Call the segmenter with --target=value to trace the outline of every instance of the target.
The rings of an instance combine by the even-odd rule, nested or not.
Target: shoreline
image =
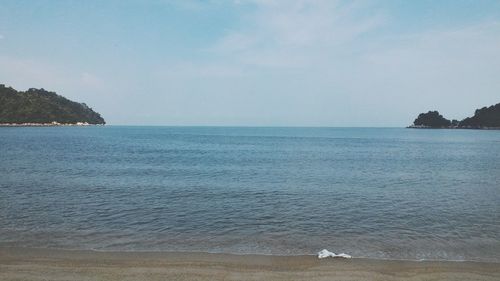
[[[106,124],[91,124],[86,122],[68,123],[60,123],[54,122],[52,123],[0,123],[0,127],[55,127],[76,126],[83,127],[88,126],[103,126]]]
[[[400,262],[422,262],[467,263],[477,263],[498,264],[500,267],[500,260],[496,261],[475,259],[465,260],[458,259],[456,260],[434,259],[416,259],[394,258],[371,257],[361,256],[350,256],[348,252],[348,258],[342,257],[330,257],[319,259],[318,257],[318,253],[308,254],[274,254],[252,253],[224,252],[217,252],[192,250],[114,250],[85,248],[69,248],[47,247],[26,246],[26,247],[17,245],[15,246],[10,246],[5,243],[0,243],[0,251],[3,249],[12,249],[15,251],[22,250],[45,251],[78,252],[103,253],[120,254],[155,254],[153,255],[162,254],[185,254],[208,255],[248,256],[277,257],[277,258],[284,257],[313,257],[319,260],[331,259],[340,260],[356,260]]]
[[[438,130],[442,129],[449,130],[500,130],[500,127],[477,127],[479,128],[473,127],[435,127],[425,126],[421,126],[409,125],[411,126],[407,126],[406,129],[427,129]]]
[[[291,256],[245,255],[189,252],[128,252],[81,250],[70,250],[12,247],[0,247],[0,280],[171,280],[368,280],[500,280],[500,267],[498,263],[467,261],[426,261],[380,260],[361,258],[346,259],[338,258],[319,259],[313,255]]]

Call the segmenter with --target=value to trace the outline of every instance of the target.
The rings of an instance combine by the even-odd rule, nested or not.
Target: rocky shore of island
[[[69,126],[102,126],[105,124],[91,124],[87,122],[66,123],[64,123],[54,122],[56,121],[49,123],[0,123],[0,127],[48,127]]]

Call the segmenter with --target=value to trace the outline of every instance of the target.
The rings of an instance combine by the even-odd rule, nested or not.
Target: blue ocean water
[[[345,252],[357,257],[382,258],[500,261],[500,131],[454,130],[425,130],[390,128],[310,128],[138,127],[105,126],[95,127],[0,128],[0,246],[18,246],[138,251],[197,251],[286,255],[313,254],[324,248],[337,252]]]

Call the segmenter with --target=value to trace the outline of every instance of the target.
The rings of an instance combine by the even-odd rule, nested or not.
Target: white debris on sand
[[[318,258],[321,259],[329,257],[338,258],[346,258],[348,259],[353,258],[349,255],[344,253],[338,254],[336,254],[325,249],[324,249],[319,252],[318,253]]]

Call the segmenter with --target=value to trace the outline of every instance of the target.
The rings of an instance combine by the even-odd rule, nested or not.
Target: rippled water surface
[[[312,254],[324,248],[337,252],[346,252],[356,257],[500,261],[500,131],[383,129],[379,128],[293,128],[126,127],[0,128],[0,245],[114,250],[197,251],[274,254]]]

